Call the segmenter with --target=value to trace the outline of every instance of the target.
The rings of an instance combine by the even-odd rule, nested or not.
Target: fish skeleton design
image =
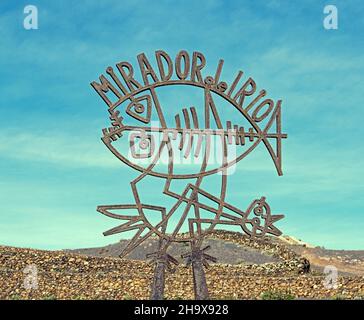
[[[279,132],[268,132],[272,125],[273,120],[279,120],[280,104],[276,109],[271,120],[263,130],[257,129],[252,126],[246,129],[227,120],[223,128],[216,106],[210,93],[207,89],[204,111],[204,121],[200,124],[195,107],[182,108],[181,112],[174,116],[174,127],[158,126],[150,126],[152,104],[160,106],[156,93],[152,91],[150,95],[144,95],[131,101],[124,113],[139,121],[141,125],[128,125],[119,110],[112,110],[110,118],[112,127],[103,129],[103,141],[106,145],[115,155],[129,164],[131,160],[126,158],[113,146],[113,142],[127,136],[132,153],[132,158],[151,158],[149,166],[140,170],[143,178],[148,175],[156,175],[165,178],[164,194],[173,197],[178,201],[167,213],[166,208],[138,203],[139,195],[136,185],[132,184],[132,189],[137,203],[133,205],[107,205],[98,207],[98,211],[107,216],[117,219],[125,220],[124,223],[104,233],[106,235],[133,230],[138,230],[121,254],[122,258],[151,236],[156,234],[168,244],[172,242],[200,240],[214,228],[218,225],[239,225],[245,233],[253,237],[262,237],[268,233],[278,236],[282,233],[272,224],[283,218],[283,215],[272,215],[270,208],[264,197],[253,201],[248,209],[244,211],[224,201],[226,190],[227,174],[222,173],[221,190],[220,197],[216,197],[200,187],[201,182],[203,177],[218,171],[226,170],[230,165],[227,161],[227,151],[222,152],[221,167],[210,172],[206,170],[211,142],[211,137],[218,137],[221,141],[222,148],[226,149],[229,144],[242,148],[250,143],[248,150],[238,156],[231,163],[248,154],[262,141],[268,143],[267,150],[275,156],[272,157],[279,173],[281,169],[280,161],[274,153],[268,138],[279,140],[287,136]],[[175,174],[173,168],[175,151],[182,153],[184,158],[200,156],[203,152],[204,161],[200,168],[199,175],[188,174],[184,175]],[[181,194],[176,194],[169,189],[171,182],[174,178],[179,179],[197,178],[196,184],[189,183]],[[166,174],[153,171],[164,148],[168,149],[169,157],[169,170]],[[160,221],[156,224],[151,223],[142,212],[147,209],[156,211],[160,216]],[[173,215],[183,202],[186,206],[185,212],[179,220],[172,219]],[[177,236],[184,222],[188,224],[190,236],[182,238]],[[112,211],[130,210],[137,209],[138,215],[120,215]],[[209,219],[201,219],[198,210],[204,210],[213,216]],[[136,141],[138,138],[140,150],[149,149],[148,153],[138,154],[135,149]],[[172,222],[176,225],[171,235],[164,231]],[[189,210],[195,210],[195,216],[186,220]],[[203,198],[215,203],[215,207],[204,203]],[[160,134],[159,145],[155,142],[155,133]],[[173,149],[171,141],[177,141],[177,147]],[[206,230],[202,230],[202,224],[209,226]],[[147,105],[142,104],[143,99]],[[136,110],[133,114],[132,107]],[[141,113],[146,113],[145,118]],[[278,123],[276,127],[281,128]]]
[[[273,224],[283,218],[283,215],[273,215],[265,197],[253,200],[245,210],[226,202],[228,170],[247,156],[262,142],[270,155],[276,168],[278,175],[282,175],[281,152],[282,139],[288,136],[281,131],[281,99],[274,105],[271,99],[258,103],[265,94],[264,90],[244,108],[243,103],[245,96],[251,96],[254,90],[248,91],[246,83],[233,97],[233,93],[242,74],[240,72],[227,92],[228,86],[225,82],[219,82],[222,65],[220,60],[217,72],[214,78],[209,76],[203,80],[187,80],[179,75],[179,80],[160,81],[150,84],[142,72],[146,86],[142,87],[132,76],[131,65],[124,63],[130,73],[128,78],[124,78],[131,92],[126,94],[126,88],[121,85],[110,67],[106,70],[125,95],[117,94],[116,88],[100,76],[101,84],[91,84],[109,106],[111,126],[102,130],[102,141],[115,156],[129,166],[140,172],[139,176],[130,183],[135,203],[114,205],[99,205],[97,211],[111,218],[122,220],[121,224],[105,232],[104,236],[135,230],[135,234],[122,251],[119,257],[124,257],[152,235],[159,236],[159,247],[157,252],[147,254],[157,263],[156,276],[163,265],[172,270],[172,265],[178,264],[177,260],[166,252],[172,242],[190,242],[191,252],[182,256],[191,262],[198,260],[207,267],[210,260],[215,263],[216,259],[205,252],[209,247],[201,249],[203,238],[219,225],[240,226],[243,233],[251,237],[264,237],[268,234],[279,236],[282,232]],[[158,87],[169,85],[194,86],[203,89],[204,105],[198,110],[198,106],[182,107],[178,113],[166,120],[166,113],[157,94]],[[140,181],[149,176],[157,177],[164,180],[163,194],[175,200],[170,208],[141,202]],[[196,172],[180,173],[176,171],[175,157],[187,159],[194,158],[202,159]],[[215,196],[201,186],[203,179],[216,173],[221,173],[220,194]],[[217,95],[233,106],[234,120],[223,120],[212,95]],[[186,184],[181,193],[172,191],[171,185],[173,181],[186,179]],[[113,105],[104,94],[110,90],[120,98]],[[164,172],[158,166],[163,154],[167,155],[168,162]],[[219,161],[211,163],[212,147],[219,149]],[[146,215],[146,210],[154,212],[159,219],[152,221]],[[128,150],[123,149],[117,142],[128,139]],[[180,236],[183,225],[188,227],[188,233]],[[148,73],[157,79],[149,65]],[[181,215],[176,219],[176,211],[183,209]],[[153,115],[157,124],[152,123]],[[230,150],[235,150],[232,158]]]

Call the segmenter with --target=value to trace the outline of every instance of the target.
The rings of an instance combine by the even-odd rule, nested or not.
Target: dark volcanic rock
[[[211,249],[207,252],[218,259],[218,263],[227,264],[256,264],[275,263],[283,260],[278,257],[274,256],[270,253],[265,252],[260,250],[220,239],[206,239],[204,242],[204,246],[210,245]],[[104,247],[70,250],[70,252],[86,255],[102,257],[117,257],[128,242],[127,240],[122,240],[118,243],[112,244]],[[157,251],[158,239],[148,239],[126,257],[129,259],[136,260],[146,260],[146,254]],[[189,251],[189,245],[185,243],[173,243],[167,252],[182,262],[181,255]]]

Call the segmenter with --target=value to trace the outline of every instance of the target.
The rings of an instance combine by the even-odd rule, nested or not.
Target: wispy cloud
[[[25,161],[35,161],[46,162],[68,167],[91,167],[112,168],[121,167],[120,162],[107,151],[101,142],[93,141],[83,141],[82,137],[69,135],[49,133],[36,134],[30,133],[16,133],[7,131],[0,133],[0,151],[3,157]]]

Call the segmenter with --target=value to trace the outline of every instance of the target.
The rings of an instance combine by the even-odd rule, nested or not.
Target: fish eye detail
[[[141,104],[135,104],[135,112],[140,114],[144,112],[145,110],[144,106]]]
[[[142,96],[132,100],[130,104],[127,107],[126,112],[127,114],[135,119],[140,121],[144,123],[149,123],[151,118],[151,97],[148,95],[144,95]]]

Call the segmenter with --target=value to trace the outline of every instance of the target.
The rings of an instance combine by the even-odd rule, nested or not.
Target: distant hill
[[[277,238],[269,238],[269,241],[281,248],[287,248],[297,254],[309,260],[312,269],[321,273],[325,267],[330,264],[336,266],[339,272],[346,274],[364,275],[364,250],[332,250],[314,246],[299,239],[287,235]],[[234,233],[234,232],[221,231],[216,231],[204,242],[204,246],[210,245],[211,249],[209,253],[218,259],[218,263],[227,264],[260,264],[281,262],[282,260],[277,254],[275,255],[269,250],[262,250],[262,247],[254,248],[254,242],[249,241],[244,235]],[[79,254],[100,257],[118,257],[122,250],[127,244],[129,240],[120,240],[120,242],[101,247],[76,249],[67,251]],[[147,240],[127,256],[128,259],[139,260],[146,260],[146,254],[157,250],[158,239],[153,238]],[[189,249],[189,245],[182,243],[172,244],[168,252],[182,263],[181,254],[186,253]],[[240,238],[244,240],[241,244],[233,241],[215,237],[222,234],[227,235],[235,234],[234,238]]]
[[[204,246],[210,245],[211,249],[207,252],[218,259],[218,263],[227,264],[256,264],[273,263],[282,261],[280,258],[263,251],[234,243],[218,239],[208,239],[204,242]],[[129,240],[121,240],[120,242],[102,247],[71,250],[66,250],[73,253],[101,257],[118,257],[122,250],[127,244]],[[127,256],[128,259],[137,260],[146,260],[146,254],[157,251],[158,245],[158,239],[147,239],[143,244],[138,247]],[[173,243],[167,252],[170,254],[182,263],[181,255],[189,251],[189,245],[185,243]]]

